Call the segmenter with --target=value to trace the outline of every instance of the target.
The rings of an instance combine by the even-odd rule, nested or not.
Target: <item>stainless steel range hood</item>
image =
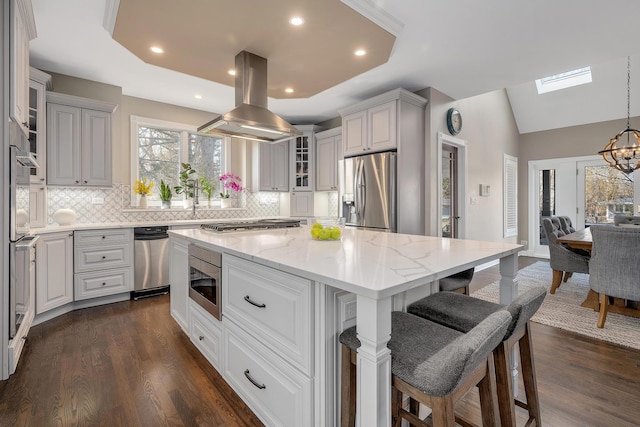
[[[274,143],[302,135],[302,133],[282,118],[267,109],[267,60],[250,52],[242,51],[235,58],[235,67],[236,71],[235,82],[235,108],[227,113],[219,116],[198,128],[199,133],[220,133],[229,135],[233,137]]]

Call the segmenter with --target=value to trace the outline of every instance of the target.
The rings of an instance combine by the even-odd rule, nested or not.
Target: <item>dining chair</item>
[[[578,254],[562,244],[556,239],[566,234],[561,230],[560,220],[556,217],[542,218],[542,223],[547,239],[550,256],[550,266],[553,272],[553,277],[550,292],[553,295],[561,284],[563,279],[564,274],[566,283],[572,273],[589,273],[589,256]]]
[[[640,227],[618,227],[607,225],[593,225],[591,229],[593,244],[590,265],[590,274],[589,281],[591,289],[599,294],[599,318],[596,326],[601,329],[605,325],[609,302],[609,297],[620,298],[625,300],[640,301],[640,251]]]
[[[460,291],[465,295],[469,295],[469,286],[474,274],[474,267],[446,277],[439,280],[439,291]]]
[[[622,214],[618,214],[614,215],[614,225],[619,226],[640,226],[640,216],[633,216]]]
[[[565,234],[569,234],[574,232],[576,231],[574,227],[572,226],[572,222],[569,216],[557,216],[560,222],[561,228]]]

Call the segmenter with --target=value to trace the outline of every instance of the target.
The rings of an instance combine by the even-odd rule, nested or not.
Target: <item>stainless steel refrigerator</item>
[[[383,152],[344,159],[342,163],[340,182],[342,203],[342,210],[341,214],[345,219],[347,225],[393,232],[397,232],[396,216],[396,152]]]

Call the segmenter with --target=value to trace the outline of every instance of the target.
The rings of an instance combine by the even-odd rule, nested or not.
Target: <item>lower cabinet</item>
[[[54,233],[41,235],[36,245],[37,272],[36,289],[36,314],[40,314],[54,308],[62,306],[73,301],[74,296],[73,289],[73,233],[68,232]]]
[[[189,335],[191,340],[198,349],[213,366],[220,372],[222,366],[221,362],[222,352],[221,348],[222,344],[222,323],[213,317],[193,301],[189,301],[190,309],[190,320]]]
[[[81,300],[127,292],[133,290],[133,234],[132,229],[110,229],[106,230],[95,230],[77,231],[75,235],[74,258],[74,296],[75,300]]]
[[[185,331],[189,330],[188,321],[188,290],[189,286],[188,245],[188,241],[172,237],[169,243],[169,277],[171,289],[170,296],[170,305],[171,315],[176,321]]]
[[[230,322],[225,322],[224,332],[224,346],[225,350],[223,376],[226,380],[260,418],[269,426],[313,426],[312,409],[312,380],[291,366],[265,346],[259,343],[239,327]]]

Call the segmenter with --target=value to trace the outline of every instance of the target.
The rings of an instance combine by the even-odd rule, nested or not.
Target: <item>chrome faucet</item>
[[[198,181],[199,180],[195,179],[191,181],[190,179],[193,190],[193,195],[192,214],[192,218],[196,219],[196,208],[199,202],[199,190]]]

